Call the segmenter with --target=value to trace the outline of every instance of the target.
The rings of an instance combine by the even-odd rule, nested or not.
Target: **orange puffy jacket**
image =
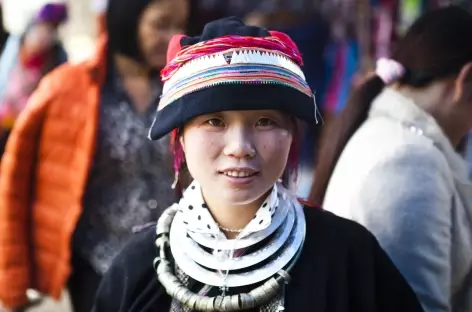
[[[94,58],[80,64],[65,64],[46,76],[31,97],[25,109],[16,122],[9,139],[1,162],[0,173],[0,300],[6,307],[18,307],[26,304],[26,289],[32,288],[58,299],[63,291],[71,270],[71,237],[82,210],[82,200],[94,152],[97,131],[100,90],[106,71],[106,37],[99,40],[98,52]]]

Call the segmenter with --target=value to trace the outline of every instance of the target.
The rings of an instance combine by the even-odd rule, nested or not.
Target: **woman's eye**
[[[276,123],[272,120],[268,118],[262,118],[258,120],[256,126],[260,126],[265,127],[270,126],[274,126]]]
[[[223,120],[217,118],[213,118],[208,120],[207,119],[206,123],[214,127],[224,127],[225,125],[223,121]]]

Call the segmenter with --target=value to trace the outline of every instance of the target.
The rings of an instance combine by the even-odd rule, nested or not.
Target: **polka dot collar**
[[[179,202],[179,209],[183,215],[182,219],[188,231],[204,234],[212,235],[218,238],[227,238],[220,229],[218,225],[212,216],[203,198],[200,186],[198,182],[194,180],[191,185],[187,188]],[[257,211],[252,221],[247,225],[239,236],[240,239],[253,233],[261,231],[267,228],[271,224],[272,218],[278,207],[279,201],[277,185],[275,184],[270,194]]]

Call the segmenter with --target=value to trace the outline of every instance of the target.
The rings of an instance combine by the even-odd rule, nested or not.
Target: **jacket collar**
[[[395,90],[387,87],[373,102],[369,115],[371,117],[382,116],[387,117],[400,123],[412,131],[418,134],[426,137],[433,141],[434,145],[444,154],[450,167],[453,172],[455,177],[466,183],[469,181],[467,174],[468,170],[466,161],[454,148],[452,144],[434,118],[416,104],[412,99],[407,97]]]
[[[108,61],[108,39],[107,35],[103,34],[98,39],[96,51],[94,55],[86,61],[85,60],[85,65],[90,72],[93,80],[97,82],[101,85],[104,83],[107,71]]]

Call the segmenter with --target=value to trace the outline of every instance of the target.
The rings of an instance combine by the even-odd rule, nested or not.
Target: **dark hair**
[[[119,53],[139,62],[143,62],[143,56],[140,50],[140,46],[138,36],[138,27],[140,19],[144,11],[151,3],[160,0],[109,0],[106,15],[106,24],[109,40],[108,46],[111,53]]]
[[[402,85],[406,85],[419,88],[424,87],[439,79],[458,75],[465,64],[472,61],[472,40],[468,40],[472,33],[472,16],[466,10],[452,6],[428,12],[420,17],[410,28],[404,37],[397,42],[392,52],[392,58],[402,64],[406,69],[406,73],[398,82]],[[362,85],[352,92],[346,106],[328,129],[327,137],[320,149],[316,171],[315,181],[310,194],[309,200],[317,204],[322,204],[327,187],[337,162],[345,146],[353,135],[366,119],[372,102],[381,92],[385,86],[384,82],[375,75],[366,80]]]

